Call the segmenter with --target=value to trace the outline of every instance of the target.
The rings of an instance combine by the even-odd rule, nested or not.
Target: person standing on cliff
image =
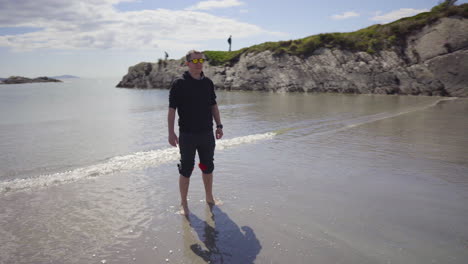
[[[231,49],[232,37],[230,34],[230,36],[227,41],[228,41],[229,47],[229,51],[231,51]]]
[[[181,159],[178,165],[179,173],[179,186],[181,201],[181,213],[187,216],[189,212],[187,198],[191,174],[194,168],[195,162],[195,155],[197,151],[200,161],[199,166],[201,170],[205,189],[206,201],[209,205],[214,205],[215,201],[212,192],[212,186],[213,180],[215,139],[221,139],[223,135],[223,126],[221,123],[220,113],[217,105],[213,82],[203,74],[204,54],[198,51],[192,50],[187,53],[185,65],[189,68],[181,77],[172,82],[169,97],[168,122],[168,138],[169,144],[175,147],[179,144],[179,148]],[[178,121],[179,129],[179,137],[175,134],[174,127],[176,110],[179,117]],[[216,123],[216,130],[213,134],[213,118]]]

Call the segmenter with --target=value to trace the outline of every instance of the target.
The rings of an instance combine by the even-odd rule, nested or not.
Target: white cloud
[[[348,11],[341,14],[332,15],[331,18],[335,20],[340,20],[349,18],[353,17],[357,17],[361,15],[360,14],[353,11]]]
[[[267,31],[258,26],[223,17],[197,11],[183,10],[171,10],[163,9],[123,12],[116,10],[113,5],[123,0],[71,0],[67,1],[57,0],[43,0],[39,1],[19,0],[0,0],[0,27],[30,27],[39,28],[39,31],[13,35],[0,35],[0,46],[8,47],[16,51],[26,51],[38,49],[56,49],[65,50],[88,49],[120,49],[137,50],[158,49],[185,50],[195,48],[200,48],[198,43],[216,39],[224,39],[229,35],[234,35],[239,38],[263,35],[277,35],[281,33]]]
[[[381,15],[381,11],[377,11],[376,15],[369,20],[371,20],[383,23],[385,23],[397,20],[401,18],[406,17],[412,16],[420,13],[430,11],[427,9],[420,9],[404,8],[400,8],[402,9],[392,11],[388,13]]]
[[[191,7],[187,8],[187,10],[208,10],[218,8],[225,8],[237,6],[240,6],[244,4],[243,2],[236,0],[218,0],[220,1],[213,0],[210,0],[206,1],[202,1]]]

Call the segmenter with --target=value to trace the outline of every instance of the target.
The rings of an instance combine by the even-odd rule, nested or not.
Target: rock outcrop
[[[205,64],[204,71],[213,81],[218,89],[233,90],[252,90],[290,92],[329,92],[367,94],[371,93],[382,94],[427,95],[468,97],[468,29],[468,19],[459,17],[445,17],[433,24],[425,26],[421,31],[408,37],[404,50],[394,49],[385,50],[371,54],[364,52],[355,52],[333,48],[319,48],[311,56],[301,57],[286,54],[276,55],[269,51],[242,54],[237,62],[229,66],[213,66]],[[130,68],[117,87],[136,88],[169,88],[171,81],[186,70],[181,60],[166,60],[158,63],[141,63]]]
[[[62,81],[55,79],[47,77],[38,77],[33,79],[19,76],[12,76],[10,77],[5,79],[0,82],[0,84],[16,84],[29,83],[48,82],[62,82]]]

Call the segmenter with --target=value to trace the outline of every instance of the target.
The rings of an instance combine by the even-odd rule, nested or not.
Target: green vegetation
[[[431,10],[431,12],[439,12],[447,10],[449,8],[454,5],[457,0],[446,0],[444,1],[438,5],[433,7]]]
[[[209,61],[211,65],[219,65],[223,64],[227,62],[235,62],[240,56],[247,48],[245,48],[240,50],[228,52],[222,51],[205,51],[203,52]]]
[[[302,39],[274,42],[268,42],[234,51],[229,52],[225,51],[204,51],[210,65],[229,65],[237,62],[242,53],[256,53],[269,50],[275,55],[287,54],[305,57],[312,55],[319,48],[338,48],[343,50],[356,51],[364,51],[372,54],[386,49],[390,49],[396,47],[405,47],[406,39],[409,35],[422,29],[424,26],[432,24],[444,17],[457,16],[468,18],[468,4],[464,4],[457,6],[453,5],[455,1],[448,0],[432,8],[430,12],[424,12],[412,17],[403,18],[391,23],[382,25],[378,24],[354,32],[344,33],[329,33],[310,36]]]

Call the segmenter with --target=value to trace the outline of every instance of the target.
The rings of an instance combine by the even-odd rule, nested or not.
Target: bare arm
[[[212,111],[213,117],[216,123],[216,125],[218,125],[222,124],[221,121],[220,113],[218,108],[217,104],[216,104],[212,106]],[[221,139],[223,135],[223,131],[222,128],[217,128],[216,131],[216,137],[217,139]]]
[[[178,145],[178,138],[174,131],[175,116],[176,110],[176,109],[169,107],[168,114],[168,138],[169,144],[175,147]]]

